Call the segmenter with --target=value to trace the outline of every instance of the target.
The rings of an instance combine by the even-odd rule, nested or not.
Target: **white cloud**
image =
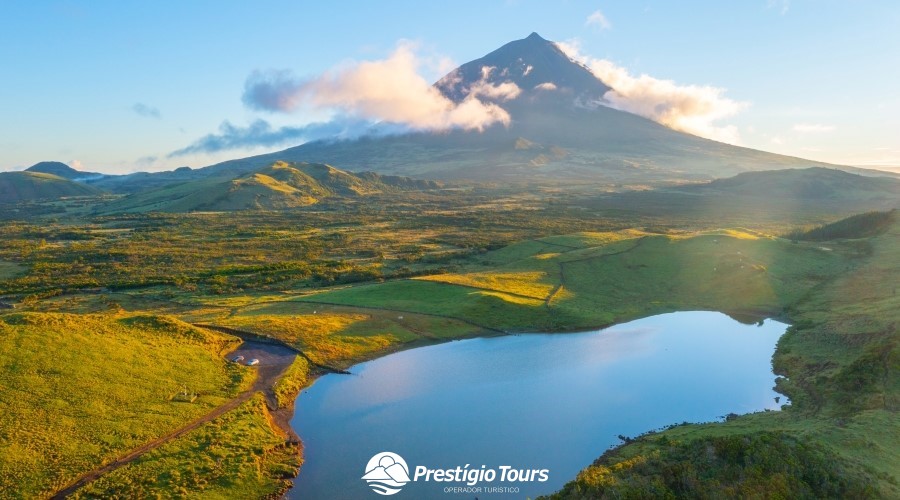
[[[602,11],[598,9],[589,15],[586,20],[585,25],[588,26],[594,26],[601,30],[610,29],[612,26],[610,22],[602,12]]]
[[[79,171],[85,171],[83,163],[79,160],[76,159],[69,162],[68,161],[68,165],[72,168]]]
[[[455,127],[480,130],[495,123],[510,124],[510,115],[497,104],[482,101],[479,97],[497,100],[508,100],[518,95],[520,89],[514,84],[493,85],[482,79],[462,102],[455,103],[444,96],[418,73],[423,61],[416,53],[413,44],[401,42],[391,56],[383,60],[356,62],[335,68],[309,80],[297,80],[287,72],[255,72],[247,79],[243,100],[249,106],[259,110],[288,112],[300,109],[319,109],[336,110],[359,118],[404,124],[417,129],[443,130]]]
[[[724,96],[725,89],[711,86],[689,85],[680,85],[670,80],[658,79],[645,74],[634,76],[626,69],[606,59],[597,59],[579,54],[578,42],[556,43],[569,57],[585,65],[602,81],[613,89],[604,94],[604,104],[617,109],[640,115],[677,130],[728,143],[739,143],[739,134],[736,126],[718,124],[721,120],[736,115],[750,104],[733,100]]]
[[[555,90],[558,88],[557,87],[554,83],[550,82],[545,82],[540,84],[539,84],[534,87],[535,90],[543,90],[550,91]]]
[[[474,98],[483,97],[491,100],[504,101],[515,99],[521,93],[521,89],[514,83],[509,81],[497,84],[493,84],[488,81],[492,72],[497,68],[486,66],[481,68],[482,77],[479,81],[469,86],[467,94],[469,98]]]
[[[793,125],[792,130],[796,132],[803,133],[822,133],[834,131],[836,127],[831,125],[819,124],[800,123]]]

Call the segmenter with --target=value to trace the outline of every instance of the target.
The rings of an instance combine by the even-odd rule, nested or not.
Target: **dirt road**
[[[226,354],[226,359],[230,360],[239,355],[244,356],[243,364],[252,359],[259,359],[259,364],[254,368],[258,371],[257,378],[252,386],[224,404],[204,415],[167,434],[142,445],[134,449],[110,463],[86,473],[53,495],[52,499],[63,499],[102,476],[134,461],[148,452],[201,426],[234,409],[258,392],[263,392],[275,421],[288,436],[291,441],[299,442],[298,438],[289,425],[291,410],[278,410],[272,388],[286,368],[291,364],[298,353],[287,347],[273,343],[244,339],[243,343],[235,350]]]

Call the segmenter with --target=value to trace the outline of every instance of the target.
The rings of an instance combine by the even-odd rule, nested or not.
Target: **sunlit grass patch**
[[[284,294],[238,294],[240,295],[218,296],[201,296],[191,297],[194,303],[211,306],[232,308],[243,307],[253,304],[283,300],[288,300],[290,297]]]
[[[369,316],[359,314],[266,315],[254,310],[251,314],[230,317],[220,322],[224,325],[278,338],[301,349],[315,362],[326,364],[337,363],[360,358],[366,354],[384,349],[395,343],[410,339],[401,337],[398,333],[387,328],[353,327],[358,323],[365,322]]]
[[[539,239],[537,241],[577,248],[585,248],[605,245],[622,240],[638,238],[648,233],[635,229],[626,229],[628,230],[605,232],[582,232],[565,235],[547,237]]]
[[[298,300],[291,300],[273,303],[253,305],[242,309],[235,316],[248,316],[256,314],[270,315],[297,316],[320,314],[353,315],[363,315],[367,319],[351,323],[342,333],[355,333],[366,335],[376,332],[392,332],[405,341],[415,336],[438,339],[443,338],[455,338],[472,335],[479,332],[478,328],[452,318],[419,314],[411,312],[362,308],[351,306],[330,305],[302,302]],[[316,295],[308,295],[313,301]]]
[[[127,317],[41,313],[25,313],[0,316],[0,449],[0,492],[14,492],[25,497],[43,496],[63,486],[79,474],[98,466],[141,444],[167,432],[221,404],[243,386],[249,372],[244,368],[225,362],[220,353],[237,343],[235,338],[195,328],[172,318],[151,316]],[[200,396],[193,404],[173,402],[171,397],[185,389]]]
[[[283,408],[292,406],[299,392],[305,387],[309,380],[309,362],[302,356],[296,356],[293,362],[284,372],[273,388],[273,390],[279,408]]]
[[[102,477],[76,492],[71,498],[247,498],[276,497],[288,487],[288,481],[302,461],[297,446],[286,444],[284,434],[272,424],[263,397],[258,394],[234,410],[150,452],[133,462]]]
[[[458,274],[444,274],[420,277],[416,279],[447,283],[518,295],[538,299],[544,299],[555,287],[554,283],[550,283],[545,272],[536,271],[534,272],[517,272],[513,273],[503,272],[489,272]]]
[[[530,298],[497,291],[483,290],[485,291],[479,291],[471,292],[475,295],[486,297],[492,297],[497,298],[507,303],[532,307],[541,307],[544,303],[544,298]]]
[[[542,300],[523,298],[513,300],[514,296],[497,292],[476,291],[469,288],[423,280],[404,280],[375,285],[365,285],[301,297],[297,301],[320,301],[349,306],[355,305],[386,309],[402,313],[423,313],[441,316],[451,319],[469,321],[475,324],[495,328],[516,328],[529,329],[546,327],[548,316]]]

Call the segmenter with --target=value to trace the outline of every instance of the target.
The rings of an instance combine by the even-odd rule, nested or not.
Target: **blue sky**
[[[314,78],[335,66],[348,67],[356,61],[389,59],[403,40],[413,42],[421,76],[432,82],[452,63],[461,64],[535,31],[548,39],[576,45],[581,56],[608,61],[636,77],[643,74],[683,86],[708,86],[724,89],[719,96],[742,108],[714,122],[715,127],[731,127],[739,145],[838,163],[900,166],[900,2],[856,0],[628,1],[470,1],[308,2],[263,0],[255,2],[198,1],[122,2],[4,2],[0,7],[0,114],[0,170],[20,169],[41,160],[60,160],[86,169],[113,173],[203,166],[222,160],[281,149],[294,143],[168,157],[218,129],[224,121],[241,128],[263,119],[273,127],[296,126],[328,118],[328,109],[307,109],[285,114],[250,108],[241,101],[245,83],[254,71],[289,70],[298,78]]]

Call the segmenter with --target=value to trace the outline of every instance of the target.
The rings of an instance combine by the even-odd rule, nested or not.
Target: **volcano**
[[[444,96],[456,102],[464,100],[481,85],[513,84],[520,90],[515,97],[496,102],[511,116],[509,125],[496,124],[482,131],[460,130],[365,136],[354,140],[318,140],[278,152],[226,162],[210,168],[236,170],[260,168],[277,160],[329,163],[351,171],[369,171],[432,179],[520,182],[545,184],[590,183],[619,184],[714,179],[751,171],[828,166],[822,163],[725,144],[680,132],[640,116],[608,107],[603,97],[612,88],[595,76],[589,69],[568,57],[557,45],[534,32],[526,38],[509,43],[479,59],[464,64],[434,83]],[[478,99],[489,101],[492,97],[479,95]]]

